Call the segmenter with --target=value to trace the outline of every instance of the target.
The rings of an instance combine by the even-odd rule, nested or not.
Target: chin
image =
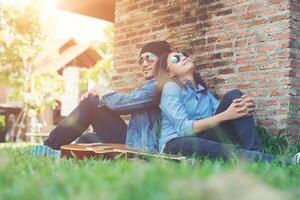
[[[154,78],[154,76],[144,76],[144,79],[149,80]]]
[[[150,74],[152,75],[148,74],[142,74],[144,75],[144,79],[149,80],[154,78],[154,75]]]

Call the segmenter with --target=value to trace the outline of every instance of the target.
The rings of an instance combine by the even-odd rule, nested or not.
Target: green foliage
[[[41,61],[38,56],[42,52],[45,47],[45,41],[49,39],[50,29],[49,19],[47,18],[46,9],[40,0],[31,0],[26,3],[22,2],[22,0],[15,1],[9,2],[0,2],[0,17],[1,21],[0,30],[0,72],[0,81],[10,86],[20,86],[24,84],[25,75],[32,73],[36,67],[39,67]]]
[[[60,99],[61,95],[63,92],[64,85],[63,78],[62,76],[58,76],[56,72],[48,72],[50,73],[45,73],[38,76],[33,77],[34,79],[34,86],[30,93],[23,93],[23,96],[25,104],[29,106],[29,108],[35,109],[38,112],[43,111],[46,107],[50,107],[54,108],[56,105],[56,99]]]
[[[262,126],[258,126],[257,128],[259,136],[261,141],[262,147],[261,151],[268,153],[278,155],[293,154],[300,151],[300,147],[299,140],[296,145],[290,145],[288,139],[283,133],[281,130],[277,135],[274,136],[270,133],[264,128]]]
[[[112,70],[113,45],[114,39],[114,32],[113,25],[108,25],[104,30],[104,34],[106,37],[105,41],[103,42],[96,43],[93,47],[95,50],[99,52],[102,57],[103,58],[99,61],[97,63],[93,68],[88,69],[84,68],[80,69],[80,77],[81,75],[80,84],[80,90],[86,90],[88,85],[88,81],[91,80],[95,83],[97,83],[101,82],[101,78],[104,82],[105,81],[109,83],[104,83],[110,85],[111,83],[111,79],[110,75]]]
[[[112,161],[52,159],[43,157],[31,157],[26,154],[25,147],[16,147],[16,145],[5,144],[0,146],[0,158],[1,162],[0,169],[0,199],[5,199],[9,200],[16,199],[110,199],[146,199],[204,199],[208,200],[213,199],[242,199],[246,196],[250,199],[271,199],[269,198],[262,198],[261,193],[257,193],[256,198],[252,198],[254,193],[261,191],[270,195],[277,195],[278,198],[284,196],[282,199],[295,199],[299,195],[300,173],[300,168],[296,166],[283,166],[275,163],[271,164],[262,162],[258,163],[211,161],[207,159],[200,161],[200,166],[192,166],[186,163],[167,162],[163,160],[153,160],[149,162],[138,160],[125,161],[125,160]]]
[[[4,127],[5,123],[5,117],[0,115],[0,127]]]
[[[48,73],[40,74],[36,73],[38,69],[42,67],[42,62],[47,54],[46,52],[52,44],[52,36],[53,24],[50,22],[54,21],[46,5],[44,5],[42,0],[29,0],[27,1],[17,0],[0,2],[0,17],[1,21],[0,28],[0,82],[15,89],[12,97],[13,99],[23,101],[25,109],[32,108],[38,111],[42,111],[46,106],[53,106],[55,100],[61,95],[63,86],[59,76],[57,73]]]
[[[289,110],[289,114],[288,112],[289,116],[291,116],[299,111],[300,111],[300,105],[296,105],[295,103],[290,103],[288,104]]]
[[[5,117],[0,115],[0,135],[4,133],[5,125]]]

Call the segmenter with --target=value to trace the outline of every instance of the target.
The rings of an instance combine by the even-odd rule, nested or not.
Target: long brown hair
[[[172,81],[176,83],[180,86],[183,87],[183,85],[180,80],[176,77],[174,77],[170,78],[168,74],[168,58],[170,53],[172,53],[172,51],[168,51],[168,52],[163,53],[158,59],[155,65],[155,72],[158,84],[157,82],[157,84],[155,97],[155,101],[158,105],[160,102],[160,100],[163,87],[167,82]],[[195,71],[193,73],[193,77],[195,81],[196,84],[201,84],[204,88],[203,92],[206,92],[208,87],[207,86],[207,85],[203,80],[199,74]]]

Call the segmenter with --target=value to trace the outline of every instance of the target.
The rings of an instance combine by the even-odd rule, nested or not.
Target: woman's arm
[[[195,121],[194,120],[193,127],[193,131],[194,133],[198,133],[210,128],[212,128],[216,126],[220,123],[228,120],[232,120],[237,119],[243,117],[252,115],[253,112],[252,109],[249,109],[248,105],[243,102],[240,101],[240,99],[235,99],[231,104],[225,111],[213,116],[208,118]]]
[[[164,117],[165,115],[175,129],[177,133],[181,136],[193,135],[193,127],[192,127],[194,120],[190,119],[184,107],[184,105],[181,98],[181,89],[179,85],[174,82],[169,82],[164,85],[162,92],[160,104],[159,106]]]

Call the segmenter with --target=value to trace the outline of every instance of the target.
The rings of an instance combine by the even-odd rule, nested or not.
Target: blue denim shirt
[[[184,84],[184,87],[180,87],[177,83],[173,82],[169,82],[164,85],[162,93],[160,105],[162,122],[161,133],[161,137],[159,141],[159,148],[162,152],[166,143],[172,139],[178,137],[193,135],[192,127],[194,120],[197,120],[207,118],[213,116],[219,104],[218,100],[214,97],[212,93],[208,90],[204,91],[204,89],[199,83],[197,86],[198,89],[195,92],[193,85],[189,83]]]
[[[149,151],[158,151],[158,140],[157,135],[159,131],[160,117],[160,111],[158,107],[154,102],[154,98],[156,86],[156,80],[150,80],[142,87],[137,89],[132,92],[128,93],[111,93],[103,96],[100,101],[100,105],[104,105],[113,110],[120,115],[125,114],[131,114],[131,116],[128,127],[127,132],[126,144],[130,145],[137,148],[143,148]]]

